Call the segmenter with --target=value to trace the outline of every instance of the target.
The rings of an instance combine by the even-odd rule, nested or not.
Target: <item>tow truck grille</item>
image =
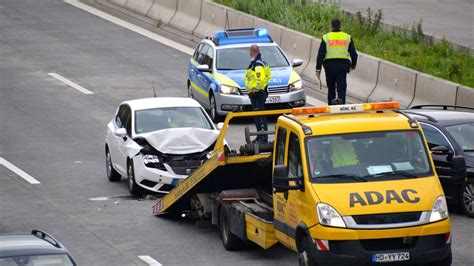
[[[405,212],[403,213],[394,213],[382,214],[360,215],[356,215],[352,216],[355,221],[358,225],[367,225],[388,224],[414,222],[419,221],[422,212]]]
[[[281,87],[276,87],[268,88],[269,94],[286,93],[289,91],[288,86],[283,86]],[[240,88],[240,92],[245,95],[248,94],[246,88]]]

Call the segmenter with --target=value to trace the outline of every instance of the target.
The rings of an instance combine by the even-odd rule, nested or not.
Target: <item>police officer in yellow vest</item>
[[[332,25],[332,31],[324,35],[318,52],[316,66],[316,75],[319,81],[322,66],[324,66],[326,77],[326,81],[328,89],[328,104],[345,104],[346,98],[347,83],[346,81],[347,73],[356,68],[358,54],[357,54],[354,43],[350,35],[341,31],[340,30],[341,22],[337,19],[333,19],[331,23]],[[336,95],[336,89],[337,91],[337,98]]]
[[[267,86],[269,81],[271,77],[271,72],[269,67],[267,63],[261,58],[261,54],[259,48],[256,44],[252,44],[250,48],[250,56],[252,59],[247,70],[245,74],[245,86],[248,92],[252,107],[253,111],[257,111],[265,110],[265,102],[268,95],[268,90]],[[267,121],[266,117],[256,117],[255,122],[257,131],[268,131]],[[255,141],[263,144],[268,143],[268,135],[258,135]]]

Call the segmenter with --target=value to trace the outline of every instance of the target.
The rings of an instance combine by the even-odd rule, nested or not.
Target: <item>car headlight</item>
[[[294,82],[289,85],[289,90],[291,91],[295,91],[303,89],[303,83],[301,79],[297,80],[299,81]]]
[[[143,157],[143,161],[145,165],[149,164],[160,163],[160,161],[157,155],[144,154]]]
[[[431,212],[429,222],[434,222],[442,220],[448,218],[448,210],[446,200],[444,196],[438,196],[434,202]]]
[[[220,85],[220,92],[224,94],[239,94],[239,88],[231,86],[225,85]]]
[[[320,224],[328,226],[345,228],[346,227],[345,223],[339,213],[331,206],[327,204],[323,203],[318,203],[316,207],[319,221]]]

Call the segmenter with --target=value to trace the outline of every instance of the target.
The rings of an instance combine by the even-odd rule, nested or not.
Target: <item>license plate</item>
[[[409,252],[401,252],[397,253],[389,253],[373,254],[372,257],[372,262],[380,263],[393,262],[402,261],[406,261],[410,260],[410,256]]]
[[[280,96],[271,96],[266,98],[266,103],[270,103],[268,104],[275,103],[280,103],[281,99],[280,100]]]

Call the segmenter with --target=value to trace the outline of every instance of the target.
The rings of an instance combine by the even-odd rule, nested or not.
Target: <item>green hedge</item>
[[[472,52],[468,48],[464,51],[454,48],[446,40],[435,44],[427,42],[424,37],[421,21],[408,30],[392,29],[393,30],[383,29],[382,24],[383,15],[381,11],[374,12],[368,9],[366,14],[347,15],[337,6],[324,5],[311,3],[306,4],[304,0],[296,4],[288,0],[216,0],[214,1],[261,18],[305,33],[319,38],[330,29],[330,21],[334,18],[339,18],[342,22],[342,30],[352,35],[357,49],[362,52],[426,73],[474,88],[474,60]]]

